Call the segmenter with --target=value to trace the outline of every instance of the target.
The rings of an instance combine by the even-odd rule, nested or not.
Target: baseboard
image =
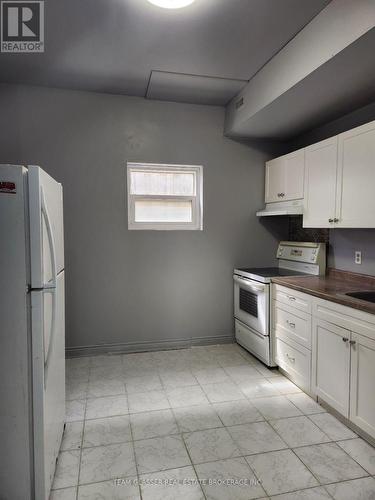
[[[66,358],[89,356],[108,354],[121,354],[152,351],[163,350],[168,350],[188,348],[195,346],[197,346],[232,343],[234,342],[234,335],[229,335],[225,336],[217,336],[190,338],[189,339],[150,341],[95,345],[72,347],[66,347]]]

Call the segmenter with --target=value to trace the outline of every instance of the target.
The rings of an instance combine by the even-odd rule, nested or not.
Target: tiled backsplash
[[[311,229],[302,227],[302,215],[295,215],[289,217],[289,241],[309,241],[326,243],[329,248],[329,229]]]

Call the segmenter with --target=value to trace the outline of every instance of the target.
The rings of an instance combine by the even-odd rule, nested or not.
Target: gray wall
[[[264,204],[264,161],[269,157],[266,145],[260,144],[249,147],[223,137],[224,112],[222,108],[151,101],[121,96],[20,86],[1,86],[0,91],[0,162],[21,162],[39,164],[63,184],[65,204],[67,343],[70,347],[196,339],[233,335],[232,271],[235,266],[268,265],[274,258],[277,240],[287,235],[278,223],[270,227],[261,224],[253,213]],[[125,168],[127,160],[135,161],[198,164],[204,165],[204,230],[200,232],[127,231]]]
[[[375,229],[335,229],[330,231],[330,245],[328,257],[328,266],[359,273],[375,275]],[[368,105],[299,137],[289,143],[287,150],[291,151],[319,141],[371,121],[375,119],[375,103]],[[354,263],[354,253],[356,249],[362,251],[362,264],[358,265]]]

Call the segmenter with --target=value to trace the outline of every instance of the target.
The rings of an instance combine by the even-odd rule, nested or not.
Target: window
[[[153,164],[128,163],[127,168],[128,210],[128,228],[138,230],[202,230],[202,166],[167,165]]]

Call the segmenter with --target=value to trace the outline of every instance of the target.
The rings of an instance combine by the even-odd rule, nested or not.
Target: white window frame
[[[203,230],[203,167],[199,165],[160,164],[152,163],[141,163],[127,162],[127,190],[128,212],[128,230]],[[193,172],[195,175],[195,195],[188,196],[168,195],[139,195],[131,194],[130,190],[131,184],[131,171],[151,171],[169,171],[174,172],[178,171],[185,172]],[[192,222],[135,222],[135,204],[136,200],[168,200],[175,201],[187,200],[192,202]]]

